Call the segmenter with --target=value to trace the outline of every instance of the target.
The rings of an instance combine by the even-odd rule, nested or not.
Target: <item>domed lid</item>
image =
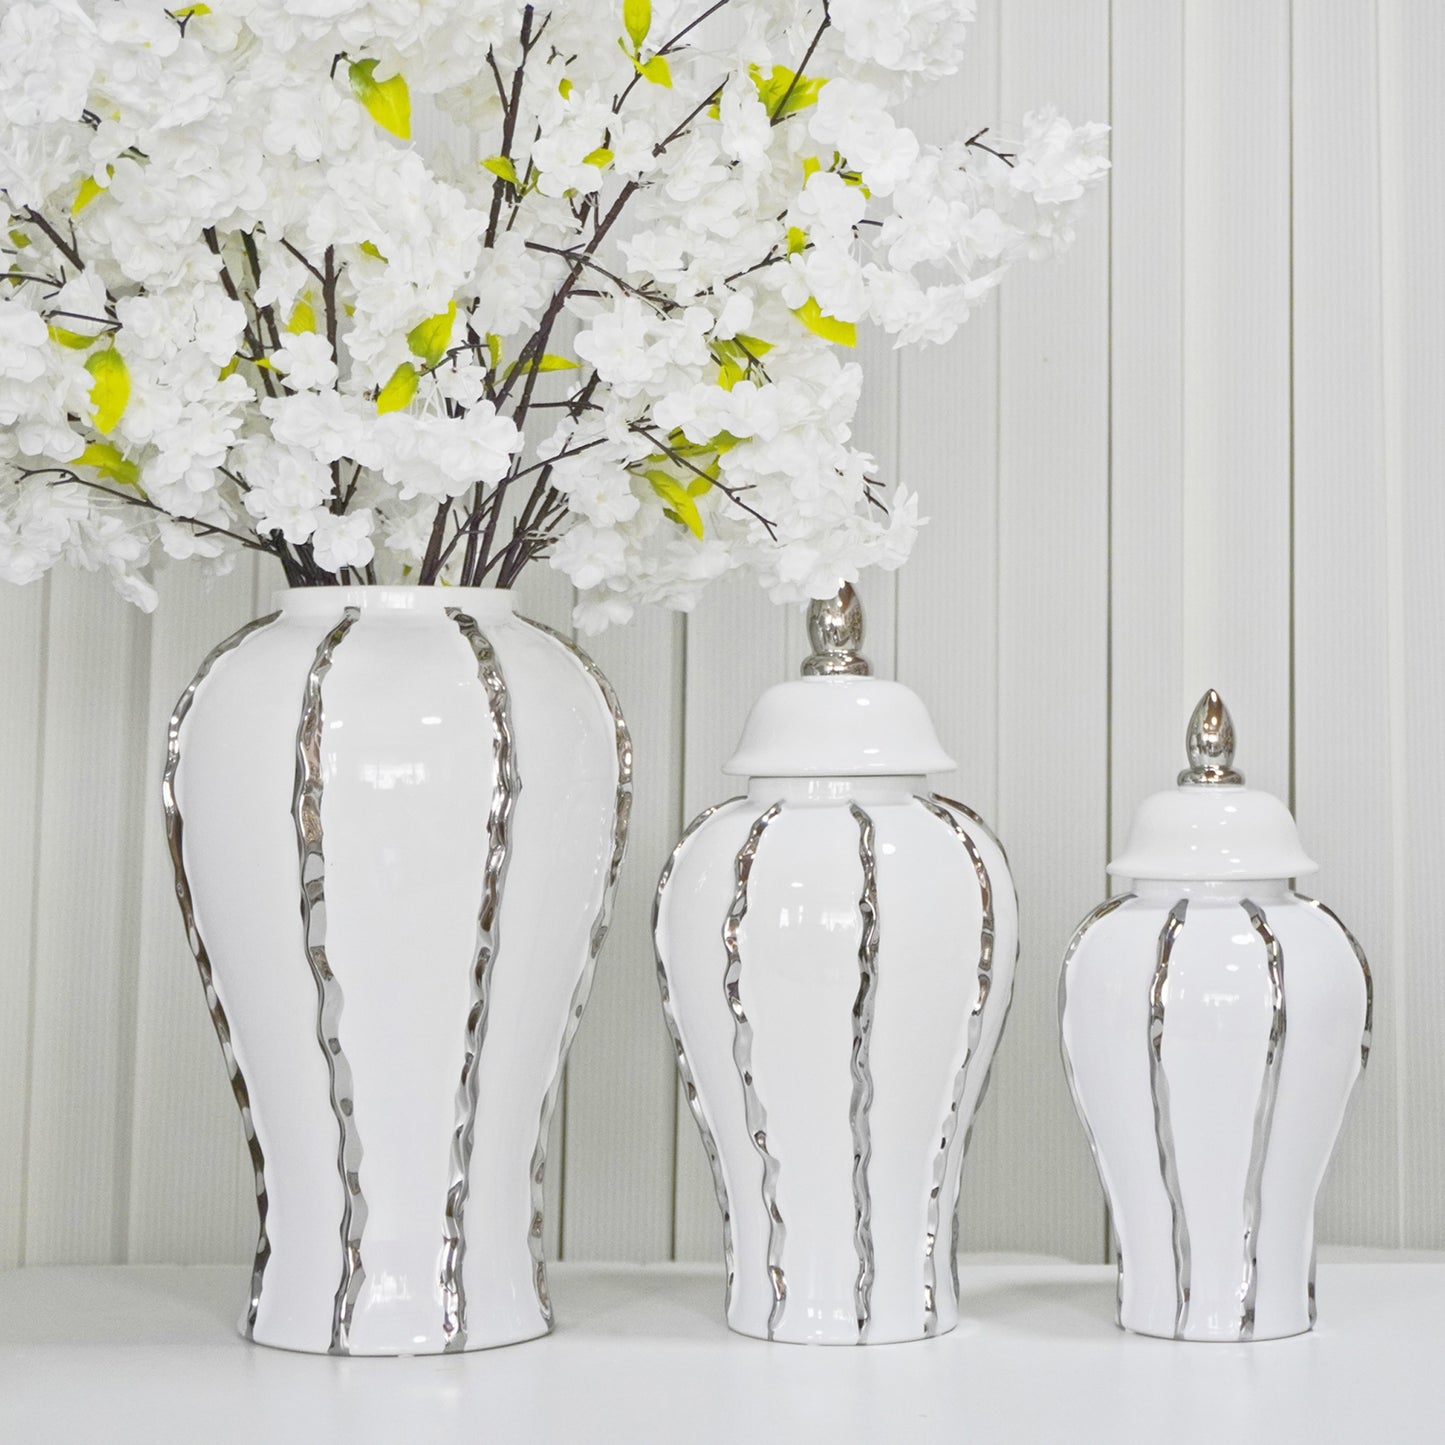
[[[1190,766],[1179,774],[1176,789],[1151,795],[1138,807],[1124,852],[1107,866],[1111,875],[1143,880],[1203,881],[1245,879],[1287,879],[1316,871],[1317,865],[1304,852],[1294,819],[1284,804],[1270,793],[1245,787],[1243,775],[1233,769],[1235,738],[1232,720],[1219,694],[1211,689],[1201,699],[1190,719],[1185,742]]]
[[[913,775],[952,770],[956,763],[943,750],[924,705],[912,690],[897,682],[872,678],[868,662],[859,654],[863,633],[862,608],[852,587],[845,583],[835,598],[810,604],[807,623],[814,652],[803,662],[803,678],[775,685],[762,694],[751,710],[736,752],[723,767],[726,774],[753,777],[793,777]]]

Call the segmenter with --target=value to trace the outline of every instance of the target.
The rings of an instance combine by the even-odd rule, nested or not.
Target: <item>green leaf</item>
[[[572,92],[573,86],[572,81],[564,76],[559,83],[558,90],[563,99],[569,99]]]
[[[374,58],[351,63],[348,70],[352,92],[378,126],[402,140],[411,140],[411,108],[409,90],[405,77],[398,73],[381,82],[375,81],[374,72],[379,62]]]
[[[221,370],[218,375],[218,380],[223,381],[227,379],[236,372],[241,358],[237,355],[231,358]]]
[[[176,20],[187,20],[212,13],[210,6],[201,2],[172,12]]]
[[[509,182],[515,187],[521,188],[512,160],[503,154],[485,159],[481,163],[482,167],[502,179]]]
[[[812,175],[821,169],[821,163],[818,157],[814,156],[804,157],[803,164],[804,181],[805,185]]]
[[[638,73],[650,83],[671,89],[673,84],[669,63],[663,54],[657,54],[644,63],[637,65]]]
[[[815,298],[809,297],[802,307],[795,309],[793,314],[812,332],[825,340],[851,348],[857,345],[856,325],[851,322],[840,321],[823,313]]]
[[[775,66],[768,77],[755,65],[751,65],[749,71],[764,106],[775,119],[793,114],[815,103],[822,88],[827,82],[827,77],[798,77],[795,84],[795,72],[783,66]]]
[[[624,27],[634,46],[634,50],[639,51],[651,28],[652,18],[652,9],[651,0],[623,0],[623,15]]]
[[[437,365],[445,354],[449,345],[457,312],[456,301],[452,300],[446,311],[420,323],[407,334],[408,348],[429,367]]]
[[[295,306],[286,324],[286,330],[292,334],[314,333],[317,329],[317,322],[314,309],[308,300],[302,298]]]
[[[606,147],[600,147],[584,157],[584,164],[595,166],[601,169],[610,164],[614,158],[614,152]]]
[[[807,247],[808,241],[806,232],[800,227],[789,227],[787,234],[787,246],[789,255],[800,253]]]
[[[78,333],[50,324],[47,328],[51,339],[61,346],[75,350],[83,350],[87,349],[101,339],[100,335],[89,336]]]
[[[359,249],[363,254],[386,263],[387,258],[382,254],[377,246],[372,241],[366,241],[361,243]]]
[[[124,458],[112,443],[91,443],[76,460],[76,464],[94,468],[104,475],[121,484],[138,487],[139,469],[135,463]]]
[[[32,243],[29,237],[19,230],[13,229],[8,232],[11,243],[18,249],[22,250],[30,246]]]
[[[496,371],[500,366],[503,349],[503,344],[501,336],[495,333],[488,333],[485,337],[489,355],[491,370]]]
[[[112,348],[90,356],[85,364],[93,379],[90,395],[95,411],[92,423],[101,434],[109,434],[117,425],[127,406],[131,390],[128,369],[120,353]]]
[[[692,495],[678,480],[666,472],[658,470],[649,470],[645,477],[659,497],[670,504],[666,514],[688,530],[699,540],[703,540],[704,532],[702,519]]]
[[[724,361],[719,364],[718,386],[727,391],[731,391],[737,383],[745,379],[747,374],[745,367],[729,361]]]
[[[398,366],[379,394],[377,400],[377,409],[379,416],[404,409],[410,402],[417,391],[419,378],[415,366],[408,361]]]
[[[76,196],[71,208],[71,215],[77,215],[99,196],[105,188],[96,181],[94,176],[88,175],[81,182]]]
[[[736,342],[750,355],[760,359],[768,354],[774,348],[773,344],[759,338],[740,333],[735,338]]]
[[[545,373],[579,369],[575,360],[560,355],[547,353],[538,358],[529,358],[519,363],[513,370],[533,371]]]

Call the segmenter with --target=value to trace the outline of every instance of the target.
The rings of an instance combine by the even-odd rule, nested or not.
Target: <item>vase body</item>
[[[747,794],[703,815],[684,836],[660,883],[655,928],[664,1003],[686,1091],[711,1162],[724,1222],[729,1325],[745,1335],[799,1343],[882,1343],[920,1338],[950,1330],[958,1318],[954,1254],[958,1183],[969,1134],[1009,1006],[1017,949],[1017,904],[1005,857],[994,838],[967,809],[929,795],[923,776],[755,778]],[[810,685],[855,688],[875,703],[886,684],[830,680]]]
[[[513,615],[508,594],[481,589],[371,588],[295,589],[278,597],[278,611],[218,647],[181,700],[172,723],[164,799],[179,896],[255,1164],[261,1231],[242,1330],[259,1342],[305,1351],[359,1354],[432,1353],[511,1343],[547,1332],[551,1322],[541,1245],[541,1198],[548,1125],[560,1069],[589,989],[625,841],[631,768],[626,732],[604,679],[568,643]]]
[[[1111,1213],[1119,1268],[1118,1321],[1126,1329],[1172,1339],[1231,1341],[1280,1337],[1310,1330],[1314,1321],[1314,1205],[1353,1087],[1369,1053],[1370,986],[1365,958],[1342,923],[1323,906],[1292,892],[1283,879],[1222,881],[1137,881],[1083,923],[1066,956],[1060,986],[1062,1049],[1075,1101],[1090,1139]]]

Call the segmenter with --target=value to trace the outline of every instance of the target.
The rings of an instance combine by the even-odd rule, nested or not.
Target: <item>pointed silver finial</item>
[[[1179,774],[1178,784],[1243,784],[1244,776],[1232,768],[1235,749],[1235,733],[1231,716],[1219,694],[1211,688],[1202,697],[1192,713],[1186,735],[1186,748],[1190,767]]]
[[[845,582],[833,598],[811,601],[807,616],[809,637],[814,652],[801,664],[804,677],[830,676],[867,676],[871,674],[870,664],[859,652],[864,632],[862,607],[852,586]]]

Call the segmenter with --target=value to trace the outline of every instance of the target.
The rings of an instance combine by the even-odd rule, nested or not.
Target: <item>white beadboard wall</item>
[[[984,0],[963,75],[916,103],[911,119],[926,136],[959,135],[1052,99],[1073,119],[1110,118],[1116,171],[1064,263],[1019,271],[949,348],[900,357],[869,337],[860,350],[870,375],[860,430],[884,471],[922,489],[932,522],[902,574],[865,579],[873,662],[922,693],[961,768],[942,785],[992,817],[1010,849],[1023,899],[1024,948],[1013,1015],[968,1165],[965,1246],[1102,1258],[1105,1212],[1056,1058],[1057,963],[1076,920],[1108,889],[1103,867],[1141,797],[1173,778],[1185,716],[1204,686],[1219,686],[1234,710],[1250,781],[1289,797],[1322,873],[1311,885],[1352,922],[1375,966],[1376,1048],[1322,1199],[1324,1240],[1388,1246],[1445,1246],[1445,998],[1432,901],[1445,870],[1445,750],[1445,486],[1445,279],[1435,254],[1445,223],[1439,76],[1445,69],[1445,5],[1416,0]],[[259,610],[278,579],[249,564],[218,585],[173,572],[154,619],[126,610],[96,577],[65,575],[0,595],[0,1263],[246,1259],[255,1233],[242,1136],[173,899],[157,799],[164,724],[176,695],[210,645]],[[713,1258],[721,1240],[711,1184],[659,1019],[648,922],[656,874],[686,818],[734,789],[719,771],[754,695],[794,671],[805,648],[799,617],[726,585],[688,618],[654,615],[595,644],[635,731],[639,768],[632,848],[616,919],[567,1076],[549,1176],[551,1250],[572,1258]],[[523,588],[533,616],[564,622],[571,596],[547,573]]]

